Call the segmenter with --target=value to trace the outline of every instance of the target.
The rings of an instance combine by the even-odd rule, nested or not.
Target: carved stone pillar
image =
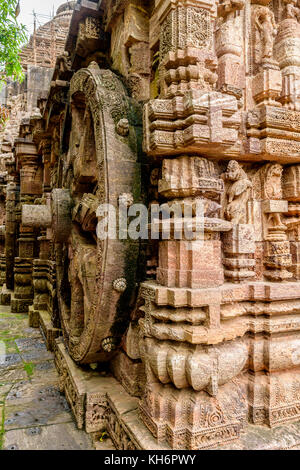
[[[27,313],[29,306],[32,302],[33,298],[32,271],[32,264],[34,256],[34,247],[36,239],[32,230],[20,225],[19,238],[17,239],[18,245],[18,257],[15,258],[14,277],[15,288],[13,296],[11,300],[11,306],[12,312],[19,313]]]
[[[42,156],[43,170],[43,193],[49,193],[51,190],[51,139],[49,138],[45,138],[41,140],[40,147],[40,152]]]
[[[33,261],[33,275],[34,297],[33,305],[29,309],[29,322],[32,327],[40,327],[42,329],[47,342],[47,346],[49,350],[53,350],[54,346],[54,341],[61,333],[57,320],[56,272],[56,263],[48,256],[51,251],[51,247],[53,243],[66,241],[70,232],[70,226],[71,222],[70,213],[70,196],[68,190],[58,189],[54,189],[51,194],[46,194],[45,204],[37,205],[22,205],[22,224],[27,227],[35,228],[39,227],[41,232],[38,238],[39,246],[39,253],[38,258]]]
[[[35,196],[40,196],[42,192],[42,172],[39,168],[39,157],[34,143],[23,138],[18,138],[15,143],[16,147],[16,153],[18,161],[20,168],[20,194],[26,196],[24,195]]]
[[[288,202],[282,199],[282,166],[278,164],[269,164],[264,167],[263,173],[264,187],[263,195],[265,199],[262,203],[262,208],[264,223],[264,245],[265,257],[264,261],[266,269],[264,276],[268,279],[274,281],[281,281],[293,278],[292,274],[287,270],[291,265],[290,245],[287,236],[287,227],[284,222],[283,216],[288,210]]]
[[[14,264],[16,253],[16,249],[17,243],[16,239],[17,235],[17,206],[19,202],[19,186],[11,182],[7,184],[6,205],[6,218],[5,241],[6,274],[6,284],[3,286],[1,296],[1,303],[6,304],[10,304],[11,292],[14,288]]]
[[[216,71],[217,63],[216,57],[212,51],[213,38],[212,17],[212,2],[208,1],[201,2],[201,7],[195,2],[189,5],[184,5],[178,0],[174,2],[165,2],[159,11],[161,28],[160,48],[161,68],[161,88],[162,96],[170,97],[176,95],[180,95],[189,90],[200,90],[211,89],[211,86],[215,84],[217,79]]]
[[[48,290],[49,280],[49,263],[50,265],[49,255],[51,252],[51,237],[47,233],[47,228],[51,226],[51,213],[47,205],[22,205],[22,222],[24,226],[34,228],[40,228],[40,235],[37,239],[39,246],[39,252],[37,257],[33,262],[33,278],[34,296],[33,303],[29,308],[29,323],[31,327],[40,327],[40,314],[43,312],[47,312],[49,304],[49,294]],[[47,339],[47,334],[44,335]]]
[[[34,295],[32,276],[32,271],[33,261],[37,254],[36,243],[36,234],[32,228],[25,227],[21,224],[19,230],[20,235],[18,239],[18,256],[15,260],[15,274],[14,278],[15,282],[15,290],[11,302],[12,311],[19,313],[28,312],[28,308],[32,303]],[[30,126],[26,122],[21,125],[21,133],[22,137],[18,138],[15,143],[16,151],[17,164],[20,169],[20,186],[21,206],[25,201],[31,203],[34,201],[34,197],[41,196],[42,192],[42,172],[39,166],[39,158],[35,144],[31,141],[30,134]]]
[[[160,54],[161,97],[145,106],[145,148],[149,156],[164,157],[158,191],[160,199],[167,207],[187,205],[191,211],[190,222],[191,232],[199,222],[202,228],[194,241],[184,238],[178,241],[174,235],[179,221],[176,215],[170,217],[173,232],[169,239],[159,241],[159,264],[155,283],[148,281],[142,285],[141,296],[144,300],[145,319],[140,320],[141,334],[140,349],[146,370],[147,381],[146,388],[140,403],[140,414],[143,421],[160,443],[166,441],[174,449],[201,449],[238,438],[247,420],[246,390],[243,375],[248,359],[247,338],[237,339],[233,329],[225,333],[226,326],[222,322],[222,290],[224,282],[220,233],[233,231],[233,224],[248,223],[238,218],[236,207],[241,206],[240,215],[245,210],[251,185],[247,178],[243,178],[244,190],[235,192],[234,181],[232,194],[227,206],[228,220],[220,219],[221,206],[224,184],[216,165],[208,159],[210,155],[224,155],[229,147],[232,156],[238,138],[237,134],[240,118],[236,96],[215,91],[217,62],[213,49],[213,35],[212,4],[208,2],[173,2],[159,3],[157,10],[161,27]],[[162,233],[165,221],[161,220],[158,224]],[[201,216],[197,211],[198,204],[203,204]]]
[[[243,50],[243,10],[245,2],[241,0],[237,2],[233,2],[230,0],[225,0],[218,5],[218,19],[216,35],[216,50],[218,58],[218,88],[225,91],[230,91],[241,96],[245,83],[245,71],[241,58]]]
[[[251,5],[252,37],[252,67],[255,74],[252,81],[252,92],[254,100],[258,106],[266,105],[281,106],[277,100],[280,96],[282,84],[281,75],[279,68],[278,63],[274,58],[274,42],[277,32],[277,28],[273,11],[269,8],[268,3],[263,0],[259,0]]]
[[[300,165],[295,165],[284,168],[282,185],[283,193],[283,197],[288,203],[288,208],[285,214],[284,224],[287,226],[287,236],[290,243],[290,248],[292,259],[292,263],[290,269],[293,275],[293,280],[300,280],[300,223],[299,219],[300,213]]]
[[[230,230],[232,225],[218,218],[220,197],[223,190],[223,182],[217,175],[213,163],[203,158],[191,156],[182,156],[172,160],[163,160],[162,178],[159,182],[158,190],[161,195],[168,199],[168,208],[175,208],[175,213],[171,220],[172,230],[173,235],[170,240],[161,240],[159,244],[159,265],[157,271],[157,281],[162,285],[173,287],[211,287],[223,284],[224,279],[221,255],[221,249],[220,232]],[[188,238],[182,233],[182,239],[176,239],[176,224],[180,225],[182,216],[184,224],[189,219],[191,226]],[[197,222],[200,226],[196,235]],[[180,211],[180,215],[176,214],[177,207]],[[198,204],[199,214],[195,213]],[[190,209],[190,214],[184,213]],[[164,221],[161,228],[164,229]]]
[[[230,147],[230,155],[234,155],[238,146],[238,130],[241,118],[236,96],[215,91],[217,79],[217,58],[214,52],[213,43],[213,5],[210,1],[201,2],[201,7],[198,2],[184,3],[178,0],[173,2],[165,2],[157,7],[161,30],[160,47],[160,54],[161,60],[159,68],[160,72],[161,93],[159,99],[151,101],[145,106],[145,136],[144,147],[148,154],[153,156],[195,154],[193,155],[226,154]]]
[[[6,217],[5,213],[6,199],[6,180],[7,178],[3,175],[1,175],[0,180],[0,288],[5,284],[6,278],[6,269],[5,246],[5,221]],[[1,155],[1,159],[5,162],[4,157],[5,159],[5,154]]]
[[[300,27],[299,21],[300,17],[300,9],[294,5],[296,3],[291,0],[286,2],[283,21],[280,23],[275,46],[275,55],[279,63],[283,79],[283,85],[280,100],[284,107],[294,110],[300,111]]]
[[[0,286],[4,286],[2,285],[5,284],[6,280],[6,266],[5,247],[5,225],[1,225],[0,228]]]

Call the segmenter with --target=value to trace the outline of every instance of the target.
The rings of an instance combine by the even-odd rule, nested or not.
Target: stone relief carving
[[[243,85],[243,68],[240,59],[243,49],[243,35],[242,24],[243,20],[242,11],[245,5],[245,1],[225,1],[218,5],[218,17],[216,32],[216,50],[218,58],[218,87],[223,90],[229,91],[234,94],[239,99],[241,99]]]
[[[262,60],[271,59],[273,56],[273,48],[275,37],[277,33],[277,26],[275,22],[274,13],[267,7],[260,6],[262,7],[257,8],[255,12],[255,16],[254,21],[255,21],[255,25],[259,33],[262,46]]]
[[[300,119],[299,4],[294,0],[283,2],[224,0],[217,5],[177,0],[158,2],[109,1],[102,3],[101,20],[95,3],[93,17],[82,7],[73,27],[67,53],[59,56],[49,92],[40,99],[39,109],[23,121],[16,142],[12,142],[17,130],[9,126],[0,151],[15,155],[0,170],[0,284],[5,280],[0,297],[16,312],[29,312],[30,324],[42,328],[49,348],[54,348],[61,388],[66,395],[80,428],[99,433],[107,430],[118,450],[137,449],[152,445],[163,448],[199,450],[229,445],[244,446],[251,433],[264,433],[266,445],[272,447],[273,426],[299,421],[300,374],[299,370],[300,194]],[[103,216],[96,212],[101,203],[110,203],[116,210],[127,209],[140,198],[142,183],[147,202],[169,208],[175,203],[190,209],[189,224],[194,237],[175,238],[174,225],[181,220],[179,214],[171,215],[169,236],[162,238],[162,223],[158,218],[158,239],[139,243],[98,239],[96,229]],[[23,95],[17,99],[9,98],[16,112],[24,112],[27,103]],[[130,407],[129,411],[119,413],[117,392]],[[204,206],[201,215],[196,211],[199,201]],[[138,144],[143,138],[145,155]],[[63,340],[54,340],[62,332]],[[201,223],[201,234],[195,229]]]
[[[239,163],[235,161],[231,161],[228,165],[225,173],[223,176],[224,180],[229,184],[226,194],[227,199],[227,203],[225,211],[226,218],[235,224],[243,223],[247,223],[246,217],[247,209],[247,203],[250,197],[250,192],[252,185],[245,172],[242,168]]]
[[[266,199],[273,199],[277,200],[282,199],[282,187],[281,182],[283,169],[280,164],[269,164],[264,167],[264,194]]]
[[[298,0],[285,0],[284,2],[285,6],[285,10],[284,13],[286,18],[289,19],[296,19],[298,22],[300,18],[300,10],[298,6]]]
[[[222,17],[225,21],[231,19],[235,17],[235,13],[243,9],[245,5],[245,1],[243,0],[224,0],[219,4],[218,9],[218,15]]]

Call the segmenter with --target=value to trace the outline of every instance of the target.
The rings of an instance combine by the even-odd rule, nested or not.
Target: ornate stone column
[[[145,391],[140,403],[140,414],[143,421],[160,443],[166,441],[174,449],[201,449],[238,438],[247,421],[247,406],[245,398],[246,391],[242,376],[248,360],[247,338],[237,339],[236,335],[225,333],[221,322],[224,273],[222,262],[221,232],[232,232],[233,224],[246,223],[231,216],[226,220],[220,218],[224,183],[214,162],[209,160],[209,156],[234,155],[240,116],[236,96],[215,91],[217,79],[217,59],[213,51],[213,5],[208,1],[172,1],[158,2],[156,14],[160,17],[161,37],[160,46],[161,62],[160,66],[161,96],[145,106],[145,150],[157,159],[162,159],[162,175],[158,186],[159,200],[169,207],[176,203],[181,207],[187,205],[191,208],[190,230],[202,223],[202,230],[192,242],[184,237],[178,241],[174,236],[178,219],[175,214],[170,220],[173,231],[168,239],[159,241],[159,258],[156,281],[142,284],[141,295],[145,302],[144,308],[145,318],[140,320],[141,336],[140,349],[146,370],[147,382]],[[203,214],[196,214],[197,203],[202,203]],[[161,234],[165,225],[162,220],[159,224]]]
[[[34,294],[32,279],[33,261],[37,254],[36,243],[36,235],[33,229],[26,227],[21,224],[19,229],[20,235],[18,242],[17,256],[15,259],[15,289],[11,303],[12,311],[19,313],[28,312],[29,307],[32,303]],[[25,122],[21,125],[20,132],[21,137],[15,140],[17,164],[20,170],[20,198],[21,206],[24,202],[33,203],[35,198],[42,195],[42,174],[39,165],[39,157],[35,145],[31,139],[30,123]]]
[[[6,280],[6,268],[5,247],[5,221],[6,215],[5,217],[6,195],[6,179],[1,174],[0,181],[0,287],[2,287]],[[2,155],[2,160],[5,157]]]
[[[0,276],[0,286],[4,286],[2,285],[5,284],[6,278],[6,267],[5,248],[5,225],[1,225],[0,228]]]
[[[44,137],[46,138],[42,138],[39,147],[39,151],[42,156],[43,172],[43,193],[49,193],[51,190],[51,137]]]
[[[300,111],[300,26],[299,22],[300,18],[300,10],[297,4],[294,0],[289,0],[285,2],[284,18],[282,22],[280,23],[275,46],[275,55],[279,63],[283,79],[283,83],[282,92],[280,98],[280,102],[286,107],[292,110]]]
[[[287,229],[287,237],[290,243],[290,250],[292,259],[290,269],[289,269],[293,276],[293,280],[300,280],[300,218],[299,220],[300,212],[300,165],[293,165],[284,168],[283,172],[282,187],[283,196],[284,200],[288,201],[288,208],[285,213],[286,216],[283,222]]]
[[[52,137],[44,131],[44,123],[42,119],[33,121],[33,134],[42,158],[41,164],[42,170],[42,183],[43,197],[35,202],[41,205],[27,206],[23,206],[23,217],[27,207],[28,209],[27,214],[29,218],[26,222],[28,227],[35,227],[40,230],[37,240],[39,244],[39,252],[36,258],[33,262],[33,275],[34,297],[33,303],[29,308],[29,322],[32,327],[39,327],[42,329],[47,342],[47,346],[49,350],[53,350],[54,342],[55,338],[60,335],[60,331],[58,321],[56,283],[56,274],[55,260],[53,260],[53,234],[51,226],[52,219],[51,214],[47,211],[51,205],[51,169],[53,165],[51,160],[52,152],[52,147],[57,143],[52,141]]]
[[[283,169],[281,165],[277,164],[267,164],[263,169],[262,173],[263,187],[263,193],[264,199],[262,203],[265,247],[264,249],[265,255],[265,264],[266,268],[264,275],[266,279],[274,281],[282,281],[292,278],[292,273],[287,269],[291,267],[290,245],[287,236],[287,227],[284,222],[283,216],[288,210],[288,202],[282,199],[282,173]]]
[[[11,295],[14,288],[14,265],[16,253],[17,241],[19,206],[20,194],[19,179],[16,170],[16,160],[13,158],[6,163],[8,175],[8,180],[6,188],[6,209],[5,232],[5,253],[6,275],[6,281],[2,288],[1,295],[1,303],[9,306],[11,299]]]
[[[159,244],[159,265],[157,271],[157,280],[159,284],[170,287],[187,287],[191,288],[206,287],[214,287],[223,284],[224,280],[221,252],[220,232],[231,230],[232,225],[218,218],[218,214],[220,207],[220,197],[224,189],[223,181],[216,174],[214,163],[202,158],[194,156],[181,156],[175,159],[163,160],[162,177],[158,186],[159,194],[168,200],[168,208],[175,207],[175,213],[171,218],[172,234],[169,240],[161,240]],[[190,216],[191,232],[188,237],[182,232],[182,239],[176,239],[176,224],[179,225],[182,217]],[[196,208],[199,203],[200,214],[197,219]],[[199,225],[199,233],[195,234],[197,221]],[[176,205],[180,210],[180,215],[176,215]],[[164,222],[162,222],[160,233],[164,230]],[[183,213],[190,208],[190,214]]]
[[[218,6],[218,15],[216,35],[216,51],[218,58],[218,88],[224,91],[232,92],[242,98],[242,90],[245,85],[245,71],[242,59],[243,47],[243,21],[244,17],[243,12],[245,1],[243,0],[238,1],[224,0]]]
[[[30,230],[37,228],[41,230],[39,239],[39,257],[33,260],[33,275],[34,297],[33,305],[29,309],[29,322],[32,327],[41,327],[44,333],[47,343],[48,350],[53,350],[54,346],[54,341],[61,333],[57,320],[57,307],[55,303],[56,295],[56,263],[52,261],[48,254],[51,252],[51,244],[60,243],[67,240],[70,232],[71,220],[71,200],[68,190],[60,189],[54,189],[52,193],[44,194],[43,204],[25,205],[22,206],[22,225]]]
[[[274,43],[277,32],[277,28],[273,11],[269,7],[269,0],[259,0],[251,2],[251,21],[252,41],[251,45],[252,51],[252,74],[254,71],[252,82],[252,92],[255,103],[259,106],[267,105],[276,106],[280,106],[278,99],[280,95],[282,86],[281,74],[278,63],[274,57]]]
[[[43,204],[37,205],[22,205],[22,225],[41,230],[37,239],[39,243],[39,252],[37,257],[33,262],[33,276],[34,296],[33,303],[29,308],[29,322],[30,326],[35,327],[41,326],[41,320],[43,317],[43,311],[45,315],[49,309],[51,314],[51,309],[49,300],[49,287],[51,283],[49,275],[51,259],[49,259],[51,255],[51,235],[52,237],[51,224],[52,219],[49,207],[51,196],[44,193]],[[48,338],[47,334],[45,334],[45,338]]]
[[[32,271],[32,263],[34,256],[34,247],[36,239],[31,229],[20,226],[19,238],[17,239],[18,245],[18,256],[15,258],[14,275],[15,290],[11,300],[11,308],[13,313],[27,313],[28,309],[32,302],[33,298]]]

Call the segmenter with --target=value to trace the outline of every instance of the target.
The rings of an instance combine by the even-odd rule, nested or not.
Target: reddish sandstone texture
[[[241,448],[259,448],[248,435],[249,424],[262,426],[271,449],[289,446],[273,442],[273,429],[282,426],[283,437],[300,418],[300,106],[300,9],[294,0],[271,2],[264,0],[189,0],[105,0],[100,4],[81,0],[72,14],[65,4],[49,26],[44,27],[23,51],[24,67],[53,68],[50,82],[37,97],[24,90],[11,100],[12,136],[3,138],[1,161],[0,256],[1,302],[11,302],[12,312],[28,312],[30,324],[43,330],[49,349],[54,350],[62,388],[71,404],[78,426],[95,433],[107,428],[117,448],[205,449],[232,445]],[[97,225],[101,220],[99,204],[110,204],[117,211],[127,209],[133,204],[189,207],[189,224],[196,238],[174,235],[182,216],[170,211],[168,236],[164,235],[166,221],[157,219],[146,227],[147,234],[156,226],[157,240],[108,239],[103,241],[97,235]],[[41,53],[48,43],[50,58],[43,62]],[[107,382],[100,377],[113,374]],[[45,33],[48,42],[39,39]],[[194,229],[201,222],[202,231]]]

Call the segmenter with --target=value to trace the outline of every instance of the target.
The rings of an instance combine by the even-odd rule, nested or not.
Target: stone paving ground
[[[0,450],[90,450],[94,448],[90,436],[83,431],[79,431],[74,423],[70,409],[64,396],[60,394],[58,386],[58,375],[55,368],[52,353],[48,352],[40,332],[36,329],[28,328],[28,315],[12,314],[9,307],[0,306]]]

